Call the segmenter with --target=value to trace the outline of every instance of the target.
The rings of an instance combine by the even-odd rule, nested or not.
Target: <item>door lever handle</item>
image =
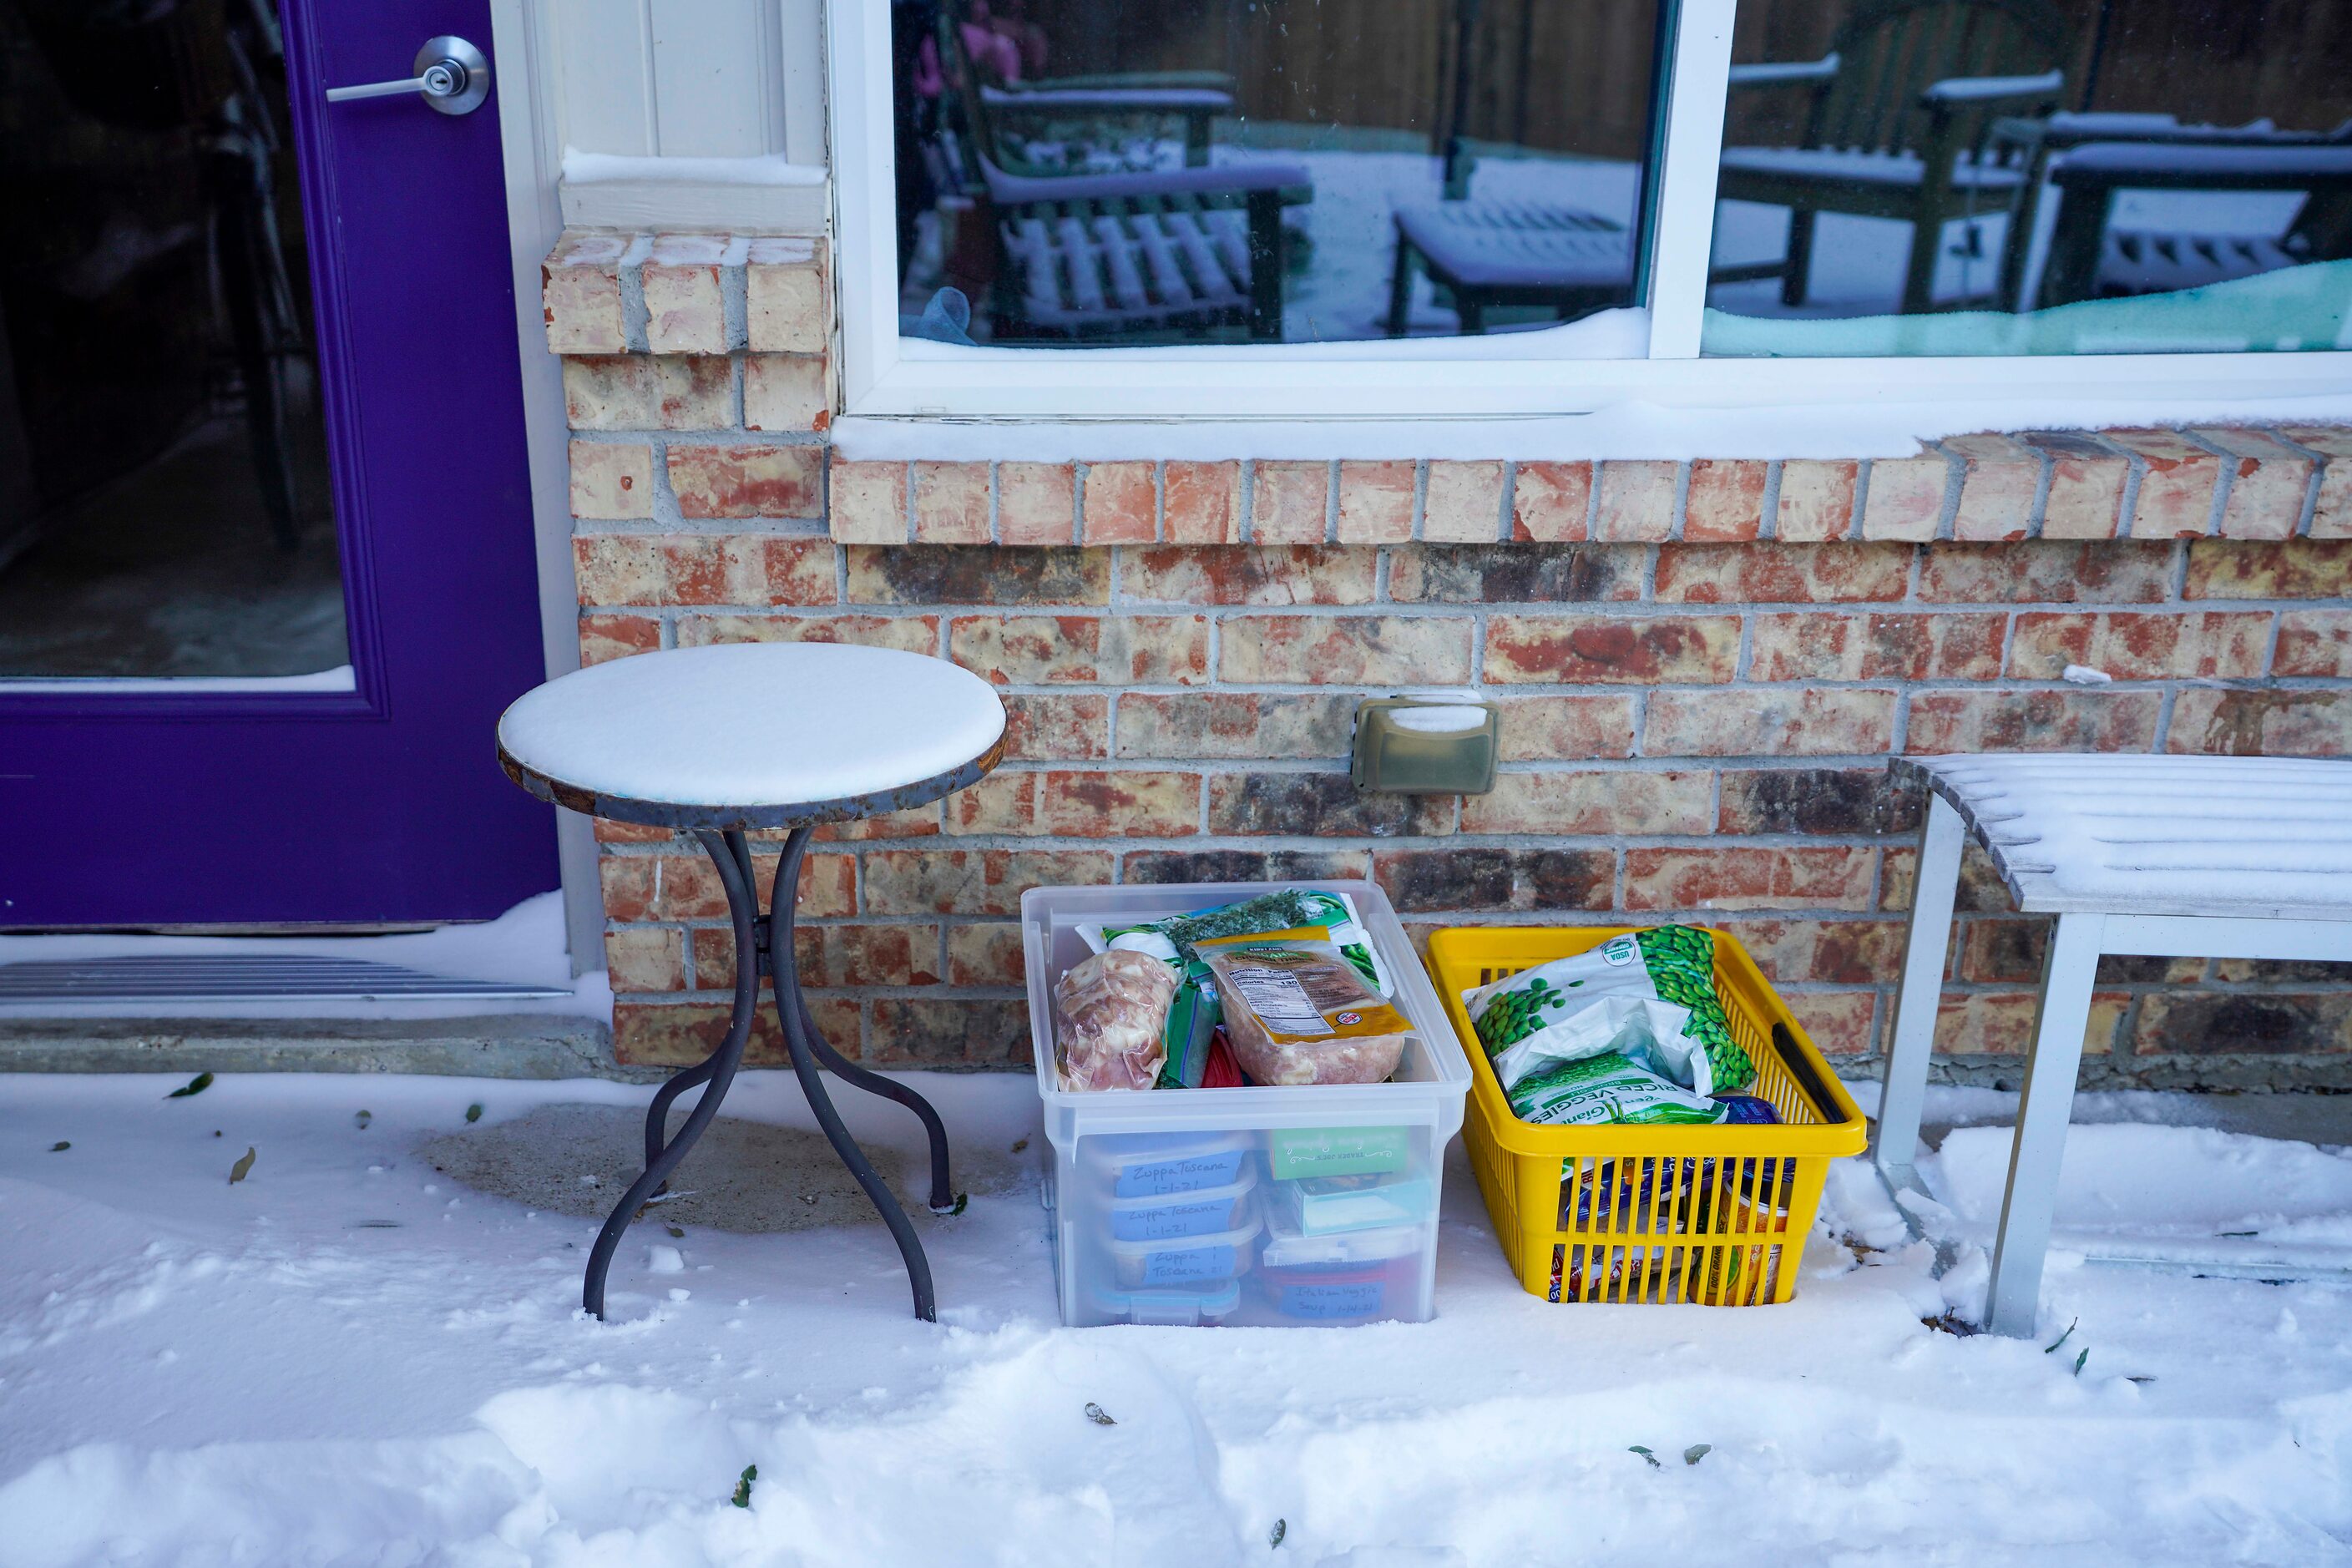
[[[469,113],[486,100],[491,81],[488,62],[470,42],[452,35],[428,38],[415,58],[412,78],[330,89],[325,95],[330,103],[416,93],[422,95],[428,107],[449,116]]]

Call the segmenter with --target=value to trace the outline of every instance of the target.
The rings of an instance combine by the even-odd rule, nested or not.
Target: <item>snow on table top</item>
[[[551,780],[602,796],[711,808],[795,805],[866,796],[934,778],[981,758],[1003,734],[1003,704],[986,680],[944,660],[893,649],[814,644],[762,644],[670,650],[631,657],[568,674],[518,699],[499,722],[499,744],[516,763]]]
[[[1915,772],[1953,805],[1980,837],[2022,910],[2031,912],[2095,910],[2116,913],[2352,919],[2352,762],[2258,757],[2013,753],[1900,759],[1895,768]]]

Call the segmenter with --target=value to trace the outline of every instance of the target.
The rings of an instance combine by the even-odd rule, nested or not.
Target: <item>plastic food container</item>
[[[1157,1241],[1224,1232],[1244,1226],[1250,1214],[1252,1195],[1259,1185],[1255,1163],[1244,1163],[1240,1180],[1225,1186],[1128,1199],[1115,1196],[1108,1202],[1110,1236],[1118,1241]]]
[[[1513,1115],[1459,999],[1463,992],[1605,942],[1629,928],[1449,928],[1432,934],[1428,960],[1475,1074],[1465,1142],[1498,1240],[1527,1290],[1555,1301],[1670,1302],[1752,1306],[1790,1300],[1832,1159],[1862,1152],[1867,1135],[1863,1115],[1736,937],[1716,929],[1714,984],[1734,1036],[1759,1070],[1753,1094],[1771,1102],[1780,1124],[1538,1126]]]
[[[1114,1199],[1133,1199],[1193,1193],[1230,1186],[1238,1181],[1255,1144],[1253,1140],[1237,1132],[1185,1131],[1172,1133],[1135,1135],[1099,1141],[1088,1148],[1085,1167]]]
[[[1444,1149],[1460,1127],[1471,1069],[1418,957],[1381,889],[1366,881],[1031,889],[1021,904],[1037,1081],[1051,1157],[1049,1216],[1063,1321],[1073,1326],[1147,1321],[1286,1324],[1427,1319],[1433,1314],[1434,1224],[1403,1227],[1415,1238],[1410,1252],[1372,1261],[1373,1279],[1360,1258],[1335,1266],[1348,1278],[1318,1280],[1304,1265],[1288,1299],[1248,1284],[1224,1307],[1226,1287],[1258,1275],[1261,1218],[1286,1183],[1346,1179],[1392,1184],[1435,1214]],[[1053,1072],[1051,985],[1087,952],[1079,925],[1135,923],[1235,901],[1288,885],[1346,894],[1397,988],[1393,1000],[1415,1033],[1388,1082],[1087,1092],[1061,1090]],[[1195,1234],[1149,1234],[1143,1226],[1211,1225]]]
[[[1243,1304],[1241,1281],[1234,1279],[1200,1290],[1170,1289],[1129,1291],[1107,1289],[1095,1290],[1088,1299],[1091,1307],[1104,1322],[1181,1326],[1195,1326],[1216,1323],[1232,1316]]]
[[[1112,1282],[1118,1289],[1133,1291],[1179,1288],[1195,1289],[1229,1281],[1248,1270],[1263,1223],[1254,1216],[1242,1227],[1225,1231],[1152,1241],[1108,1241],[1106,1246],[1112,1262]]]
[[[1418,1224],[1434,1214],[1432,1183],[1421,1178],[1316,1177],[1287,1181],[1270,1181],[1262,1188],[1264,1206],[1271,1224],[1278,1223],[1287,1230],[1307,1237]]]
[[[1325,1324],[1368,1321],[1397,1317],[1409,1298],[1418,1259],[1433,1240],[1434,1226],[1427,1223],[1320,1236],[1306,1236],[1276,1220],[1270,1222],[1260,1261],[1259,1285],[1265,1299],[1278,1317],[1290,1321]]]

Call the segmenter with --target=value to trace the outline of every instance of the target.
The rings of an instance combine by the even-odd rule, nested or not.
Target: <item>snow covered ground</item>
[[[1028,1078],[928,1078],[963,1147],[997,1169],[961,1217],[925,1225],[944,1310],[937,1327],[913,1321],[895,1254],[878,1224],[757,1236],[641,1221],[614,1268],[612,1323],[574,1312],[592,1220],[536,1212],[460,1186],[413,1152],[484,1105],[479,1132],[554,1102],[643,1105],[627,1086],[336,1077],[224,1078],[198,1096],[165,1100],[166,1079],[8,1077],[0,1103],[0,1563],[630,1564],[1441,1564],[1597,1563],[2298,1563],[2352,1561],[2352,1299],[2343,1289],[2053,1262],[2036,1342],[1958,1336],[1924,1324],[1982,1289],[1982,1258],[1967,1251],[1943,1282],[1857,1163],[1839,1169],[1793,1304],[1764,1310],[1548,1306],[1508,1278],[1458,1152],[1448,1174],[1435,1322],[1341,1330],[1059,1329],[1034,1184],[1012,1146],[1038,1134]],[[2114,1236],[2143,1219],[2219,1231],[2290,1224],[2315,1246],[2352,1232],[2352,1158],[2180,1126],[2079,1128],[2063,1227]],[[1998,1134],[1963,1131],[1930,1173],[1964,1227],[1999,1184]],[[744,1079],[729,1113],[805,1126],[789,1074]],[[849,1095],[854,1125],[912,1149],[910,1119]],[[753,1464],[748,1509],[729,1498]]]

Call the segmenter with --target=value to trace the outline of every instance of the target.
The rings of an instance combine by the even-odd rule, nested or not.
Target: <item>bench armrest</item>
[[[1771,86],[1796,83],[1822,83],[1833,79],[1841,67],[1841,56],[1833,51],[1818,60],[1800,62],[1770,62],[1730,66],[1729,70],[1729,86],[1734,89]]]
[[[1311,199],[1312,175],[1304,166],[1275,163],[1251,163],[1063,176],[1029,176],[1010,174],[983,159],[982,169],[992,202],[1000,207],[1040,203],[1139,198],[1184,195],[1243,195],[1272,191],[1283,193],[1286,203]]]
[[[1108,89],[1040,88],[1019,91],[984,86],[981,97],[992,112],[1004,115],[1090,113],[1151,115],[1202,112],[1220,115],[1232,113],[1234,99],[1228,93],[1211,89],[1182,88],[1129,88]]]
[[[2027,101],[2047,98],[2063,88],[2063,72],[2054,69],[2032,76],[1969,77],[1947,79],[1931,84],[1920,93],[1922,104],[1934,109],[1984,105],[2013,100]]]

